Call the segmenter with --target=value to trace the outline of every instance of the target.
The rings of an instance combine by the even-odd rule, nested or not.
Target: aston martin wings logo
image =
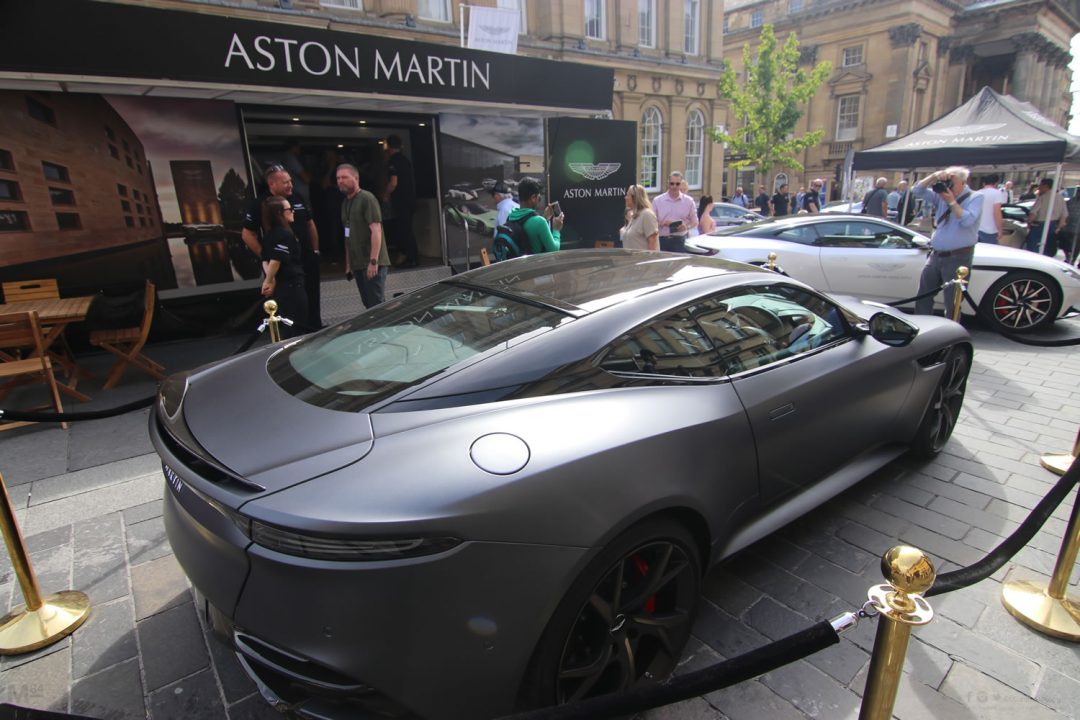
[[[569,163],[569,168],[577,174],[587,179],[596,181],[601,180],[609,176],[618,171],[621,167],[621,163]]]
[[[511,29],[505,26],[485,25],[480,25],[478,28],[486,34],[496,36],[505,34]]]
[[[939,136],[955,136],[975,134],[997,129],[1005,126],[1005,123],[993,123],[991,124],[983,124],[962,126],[946,127],[929,130],[924,131],[926,135]]]

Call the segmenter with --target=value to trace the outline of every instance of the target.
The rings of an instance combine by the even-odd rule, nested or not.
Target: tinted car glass
[[[684,310],[654,321],[619,338],[600,359],[600,367],[610,372],[639,373],[701,378],[721,375],[715,350],[702,329],[688,311]]]
[[[472,357],[520,337],[551,328],[568,318],[562,313],[474,289],[442,285],[435,285],[396,301],[387,302],[346,322],[288,346],[271,358],[267,366],[271,377],[287,392],[315,406],[344,411],[360,411]]]
[[[779,221],[777,218],[767,218],[750,223],[727,227],[719,228],[709,234],[716,236],[725,236],[730,235],[754,237],[772,237],[782,230],[787,228],[787,224]]]

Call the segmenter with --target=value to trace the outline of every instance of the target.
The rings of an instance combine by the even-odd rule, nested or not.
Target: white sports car
[[[717,230],[709,235],[694,238],[686,244],[689,251],[760,265],[767,264],[769,252],[776,252],[778,270],[821,290],[889,303],[917,295],[920,274],[930,247],[930,238],[888,221],[867,216],[825,214],[771,218],[754,223]],[[1028,332],[1049,325],[1073,308],[1080,308],[1080,271],[1065,263],[1031,252],[998,245],[977,244],[967,290],[1001,329],[1011,332]],[[963,304],[963,313],[974,314],[968,303]],[[941,294],[936,301],[942,306]]]

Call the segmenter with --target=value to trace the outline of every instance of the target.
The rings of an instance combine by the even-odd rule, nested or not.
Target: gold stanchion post
[[[775,252],[770,252],[767,257],[767,268],[771,271],[775,271],[776,265],[776,261],[778,257]]]
[[[1009,581],[1004,584],[1002,590],[1002,601],[1007,610],[1021,622],[1038,631],[1054,637],[1075,642],[1080,641],[1080,598],[1066,596],[1070,575],[1080,547],[1080,494],[1078,494],[1062,544],[1058,559],[1049,586],[1043,587],[1035,581]]]
[[[273,300],[268,300],[264,302],[264,310],[268,316],[267,320],[269,324],[271,343],[278,343],[281,339],[280,329],[279,326],[280,320],[277,316],[278,304]]]
[[[879,622],[865,690],[859,716],[860,720],[891,720],[895,701],[912,626],[928,624],[933,617],[932,608],[921,595],[931,587],[936,577],[935,569],[929,558],[921,551],[912,546],[895,546],[885,553],[881,562],[882,572],[888,584],[873,586],[868,593],[869,601],[879,612]]]
[[[1078,430],[1077,437],[1071,454],[1049,454],[1041,456],[1040,461],[1043,467],[1051,471],[1060,476],[1066,472],[1072,464],[1073,460],[1080,454],[1080,430]]]
[[[62,591],[42,598],[3,479],[0,474],[0,526],[9,555],[23,594],[25,605],[17,607],[0,619],[0,655],[11,655],[25,653],[50,645],[75,631],[87,618],[90,607],[89,599],[84,593],[76,591]]]
[[[957,269],[955,281],[953,288],[953,310],[951,319],[955,322],[959,322],[960,318],[963,299],[963,293],[966,288],[966,280],[969,274],[969,268],[962,266]]]

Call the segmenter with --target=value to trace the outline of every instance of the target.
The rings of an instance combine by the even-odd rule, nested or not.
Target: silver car
[[[476,719],[613,692],[671,672],[688,638],[707,568],[794,519],[909,449],[924,457],[942,450],[961,408],[973,348],[963,327],[939,318],[910,319],[853,301],[837,302],[788,277],[726,261],[684,255],[616,250],[580,250],[527,257],[480,268],[384,303],[334,327],[169,378],[163,385],[149,427],[167,479],[163,515],[170,543],[215,631],[230,645],[267,700],[302,717]]]

